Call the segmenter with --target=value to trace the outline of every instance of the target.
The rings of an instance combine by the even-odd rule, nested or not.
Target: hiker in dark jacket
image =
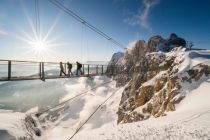
[[[77,70],[76,75],[78,75],[78,71],[80,71],[81,76],[82,74],[82,69],[81,71],[82,65],[82,64],[78,62],[76,62],[77,66]]]
[[[72,64],[68,62],[67,61],[68,73],[69,78],[71,74],[72,77],[73,74],[71,70],[72,68]]]
[[[66,72],[65,74],[64,69],[62,62],[60,62],[60,76],[62,76],[62,72],[66,77]]]

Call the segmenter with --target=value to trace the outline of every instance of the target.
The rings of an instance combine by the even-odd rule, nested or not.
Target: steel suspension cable
[[[79,126],[73,134],[68,140],[71,140],[80,130],[92,117],[101,107],[103,105],[112,97],[117,90],[115,91],[107,98],[96,108],[84,122],[81,126]]]
[[[36,20],[36,33],[39,38],[40,36],[40,21],[39,8],[39,0],[35,0],[35,6]]]
[[[38,112],[34,113],[31,113],[31,115],[35,114],[38,118],[40,115],[49,111],[52,109],[53,109],[59,106],[71,101],[76,98],[81,96],[89,92],[102,86],[112,82],[113,81],[107,81],[109,82],[105,82],[92,88],[77,95],[69,99],[58,104],[43,111]]]
[[[109,36],[105,33],[94,26],[82,18],[74,12],[68,8],[63,5],[63,4],[56,0],[47,0],[50,2],[60,9],[67,13],[67,14],[71,16],[79,22],[83,24],[95,32],[103,37],[116,45],[122,49],[127,49],[126,47],[111,37]]]

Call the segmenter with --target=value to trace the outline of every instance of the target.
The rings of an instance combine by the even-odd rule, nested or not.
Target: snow
[[[167,113],[167,116],[158,118],[151,118],[147,120],[139,122],[128,124],[121,124],[117,125],[116,122],[117,120],[108,123],[97,129],[91,129],[82,131],[74,137],[74,139],[87,140],[98,139],[102,140],[113,139],[117,140],[126,139],[132,140],[149,139],[210,139],[210,101],[209,103],[210,96],[209,92],[210,88],[210,81],[209,77],[202,76],[200,81],[196,82],[195,81],[191,84],[183,84],[183,92],[186,96],[181,103],[176,106],[177,111]],[[182,49],[181,52],[172,52],[167,54],[167,56],[178,56],[175,61],[182,62],[181,66],[179,68],[180,72],[192,67],[200,63],[210,64],[210,52],[208,51],[193,51],[185,52],[185,49]],[[144,83],[144,86],[149,85],[153,83],[155,79],[154,78]],[[160,75],[165,73],[163,71],[158,74],[156,78]]]
[[[57,120],[53,122],[49,120],[44,120],[48,122],[43,123],[43,125],[47,128],[45,131],[44,135],[45,139],[56,140],[68,139],[70,135],[72,135],[77,128],[86,120],[89,116],[103,101],[117,90],[118,90],[115,86],[115,82],[113,81],[109,83],[94,90],[89,92],[85,95],[80,98],[76,99],[62,107],[57,109],[58,112],[62,112],[62,114]],[[107,123],[113,121],[113,117],[116,117],[116,110],[114,111],[114,115],[113,113],[109,107],[109,111],[106,113],[111,115],[106,115],[105,117],[101,115],[101,111],[96,112],[96,113],[93,117],[94,120],[98,117],[98,121],[94,121],[91,120],[87,123],[83,129],[85,129],[100,128],[102,125]],[[93,86],[99,85],[107,81],[107,77],[95,77],[92,82]],[[87,87],[84,87],[85,83],[83,86],[75,84],[77,85],[67,86],[68,90],[70,90],[74,92],[74,89],[78,89],[78,86],[81,86],[80,89],[86,88],[84,89],[88,90],[92,87],[88,87],[92,84],[86,84]],[[71,95],[67,95],[62,101],[64,101],[72,97]],[[118,101],[112,102],[112,104],[116,104],[115,106],[119,105],[120,98]],[[73,93],[74,96],[81,94],[77,92]],[[102,106],[102,110],[108,107],[109,106]],[[44,114],[44,117],[49,114]],[[49,117],[53,117],[56,115],[53,115]],[[118,94],[119,97],[122,94]],[[113,98],[115,97],[114,95]]]
[[[196,89],[190,92],[188,96],[181,103],[177,108],[177,111],[169,113],[167,116],[158,118],[150,118],[149,120],[128,124],[121,124],[117,125],[117,119],[116,114],[121,96],[124,87],[120,88],[108,102],[94,115],[82,129],[73,139],[86,140],[100,139],[101,140],[114,139],[112,140],[127,139],[133,140],[148,139],[210,139],[210,120],[209,122],[210,114],[210,104],[208,101],[210,95],[207,91],[209,90],[210,84],[210,78],[204,82]],[[63,128],[59,128],[61,124],[58,125],[49,132],[48,133],[51,137],[47,138],[54,139],[67,139],[71,137],[76,128],[73,128],[74,124],[71,124],[71,120],[67,120],[62,124]],[[71,129],[67,127],[71,125]]]
[[[128,54],[131,54],[137,42],[137,40],[136,40],[129,42],[129,43],[127,47],[127,50]]]
[[[0,138],[1,140],[2,140],[6,139],[5,140],[14,138],[14,136],[16,137],[20,137],[25,135],[26,134],[26,130],[23,126],[22,124],[23,122],[24,117],[25,119],[25,114],[23,113],[15,112],[7,110],[0,110]],[[1,139],[1,138],[5,138],[3,139]]]
[[[0,125],[0,129],[5,130],[5,132],[1,131],[1,136],[6,135],[7,132],[12,134],[17,137],[24,135],[24,134],[18,131],[20,127],[11,127],[14,125],[18,124],[20,126],[24,125],[23,119],[25,118],[25,114],[29,114],[38,111],[41,103],[45,108],[51,106],[55,106],[55,104],[50,104],[50,102],[40,102],[41,97],[46,101],[57,100],[57,104],[77,95],[85,91],[87,91],[96,86],[105,83],[104,85],[89,92],[83,97],[77,99],[69,104],[64,105],[66,112],[61,110],[62,117],[61,115],[54,123],[49,121],[46,125],[48,128],[44,134],[42,139],[60,139],[62,134],[64,139],[69,136],[70,132],[75,130],[80,124],[80,122],[84,121],[91,112],[103,101],[111,94],[115,91],[115,82],[109,78],[105,76],[97,76],[93,78],[84,78],[86,77],[70,79],[48,80],[46,82],[36,81],[32,81],[26,85],[26,82],[6,82],[1,85],[2,97],[0,101],[2,109],[8,108],[7,105],[10,104],[14,105],[13,109],[17,111],[23,109],[27,111],[26,113],[16,113],[12,111],[3,112],[4,110],[0,112],[0,118],[1,122]],[[106,118],[101,118],[102,122],[98,124],[94,123],[90,124],[91,127],[99,127],[104,123],[111,120],[111,118]],[[60,109],[64,109],[60,105],[55,111],[55,112]],[[5,99],[10,99],[8,104],[4,104],[6,103]],[[19,91],[19,97],[14,95]],[[15,107],[16,102],[21,104]],[[52,115],[51,120],[57,117]],[[39,88],[39,93],[37,93],[37,88]],[[25,109],[26,105],[27,107],[32,109]],[[27,132],[27,130],[23,129],[23,132]],[[10,127],[7,127],[8,124],[12,126]],[[57,124],[59,127],[54,128]],[[3,92],[8,94],[3,94]],[[43,115],[48,115],[47,113]],[[53,114],[57,115],[56,113]],[[11,117],[4,117],[9,116]]]
[[[180,60],[184,58],[184,63],[183,61],[179,68],[179,72],[181,72],[185,70],[193,67],[200,63],[205,64],[210,64],[210,52],[209,50],[203,51],[205,50],[199,51],[191,50],[193,51],[189,51],[181,54],[180,57],[176,57]]]
[[[108,123],[99,129],[88,130],[80,132],[74,139],[87,140],[98,139],[103,140],[112,139],[116,140],[125,139],[133,140],[154,139],[195,139],[210,139],[210,101],[209,103],[210,95],[209,91],[210,89],[210,78],[204,82],[196,89],[190,92],[186,98],[181,102],[177,108],[177,111],[168,113],[168,115],[164,117],[155,118],[151,118],[147,120],[133,123],[125,124],[121,124],[117,125],[116,120],[111,123]]]
[[[184,101],[177,105],[177,111],[193,110],[206,109],[210,109],[210,102],[209,104],[210,94],[209,90],[210,88],[210,79],[209,79],[205,81],[199,85],[199,87],[194,90],[193,90],[188,94],[187,94],[185,99],[184,100]]]
[[[69,107],[64,110],[58,120],[54,122],[48,121],[46,122],[44,132],[41,138],[44,140],[64,140],[69,139],[76,130],[101,102],[114,92],[114,94],[93,116],[75,136],[73,140],[91,140],[95,139],[104,140],[111,139],[115,140],[124,139],[134,140],[149,139],[210,139],[210,102],[207,100],[210,99],[210,95],[208,92],[210,88],[210,79],[206,79],[197,89],[191,91],[185,99],[177,106],[177,110],[174,112],[170,112],[167,116],[158,118],[151,118],[147,120],[133,123],[117,125],[117,117],[116,113],[120,102],[121,94],[125,87],[118,88],[120,89],[115,88],[114,81],[87,94],[88,95],[78,99],[68,104]],[[20,113],[9,111],[1,111],[0,120],[0,129],[5,130],[14,136],[21,136],[25,134],[25,132],[22,126],[22,119],[25,117],[24,113]],[[81,83],[86,83],[86,79],[79,79],[78,84],[66,85],[68,90],[72,90],[75,94],[79,94],[74,91],[78,88]],[[98,83],[102,83],[103,79],[108,80],[107,78],[96,77],[92,85],[89,82],[86,86],[87,90],[91,88],[87,85],[93,86]],[[67,99],[71,97],[70,94],[63,98]],[[85,86],[81,86],[81,90],[84,90]]]
[[[156,75],[156,76],[149,80],[143,83],[142,86],[146,86],[153,85],[155,83],[155,79],[156,80],[166,73],[166,71],[162,71],[160,72]]]
[[[68,140],[74,133],[86,120],[97,107],[112,94],[111,98],[104,104],[100,108],[73,138],[73,140],[140,140],[146,139],[153,140],[171,139],[175,140],[184,139],[202,139],[206,140],[210,139],[210,91],[210,77],[202,77],[200,81],[196,82],[194,81],[190,84],[183,84],[182,92],[187,96],[176,106],[176,111],[167,113],[167,116],[156,118],[152,117],[147,120],[133,123],[123,124],[117,124],[117,113],[123,91],[126,86],[117,89],[114,81],[105,76],[97,76],[93,78],[87,78],[48,80],[45,83],[41,82],[8,82],[0,83],[0,107],[4,110],[0,110],[0,139],[11,139],[21,137],[28,134],[23,121],[26,115],[30,113],[35,112],[41,108],[48,106],[53,106],[69,99],[83,92],[88,91],[87,93],[82,96],[56,108],[40,116],[38,124],[42,126],[42,136],[38,138],[36,136],[35,140]],[[210,51],[192,51],[184,52],[184,50],[177,54],[168,52],[167,56],[177,55],[177,62],[183,61],[179,68],[179,72],[181,72],[200,63],[210,64]],[[154,78],[144,84],[144,86],[154,83]],[[89,90],[99,85],[101,85],[100,87],[93,90]],[[165,71],[162,71],[157,77],[165,73]],[[16,104],[19,102],[23,102],[26,104]],[[8,108],[16,111],[6,110]],[[19,110],[23,112],[14,112]],[[105,82],[109,82],[102,86]],[[39,92],[37,92],[37,88],[39,88]]]
[[[28,110],[37,106],[41,109],[46,108],[46,106],[52,106],[58,103],[60,99],[68,93],[64,88],[66,84],[71,84],[76,79],[72,79],[71,81],[63,79],[59,80],[48,80],[45,82],[40,81],[42,80],[24,81],[15,81],[7,82],[3,84],[0,85],[0,103],[4,106],[0,106],[0,110],[1,109],[13,110],[21,112],[25,112]]]

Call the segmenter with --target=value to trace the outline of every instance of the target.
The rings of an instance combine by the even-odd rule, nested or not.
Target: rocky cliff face
[[[157,117],[166,115],[167,111],[175,111],[175,105],[179,103],[185,96],[186,92],[185,87],[190,87],[191,82],[198,82],[204,76],[209,76],[210,72],[210,66],[202,64],[195,65],[194,67],[190,67],[190,64],[186,64],[186,58],[191,54],[185,50],[187,49],[181,46],[177,47],[179,45],[185,45],[184,39],[178,37],[174,34],[170,35],[169,39],[164,39],[159,36],[155,36],[150,39],[148,43],[142,40],[138,41],[133,48],[128,49],[124,57],[120,63],[124,69],[118,74],[114,78],[117,82],[117,86],[125,86],[125,89],[122,94],[121,100],[117,114],[118,114],[118,123],[126,123],[138,121],[147,119],[151,116]],[[169,49],[165,49],[171,52],[156,52],[160,49],[158,47],[164,43],[164,47]],[[173,48],[169,47],[173,44]]]
[[[124,53],[120,52],[116,52],[118,53],[114,53],[111,59],[108,64],[109,65],[117,65],[119,62],[120,64],[120,62],[123,58],[124,57]]]

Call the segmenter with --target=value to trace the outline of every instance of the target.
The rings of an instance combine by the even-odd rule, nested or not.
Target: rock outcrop
[[[118,53],[114,53],[108,65],[117,65],[118,62],[119,64],[121,60],[124,56],[124,53],[122,52],[116,52]]]
[[[150,46],[150,44],[154,44],[153,47],[154,48],[153,51],[159,51],[159,50],[164,52],[168,52],[172,50],[173,48],[182,46],[185,47],[186,47],[186,42],[183,38],[179,37],[174,33],[171,33],[170,37],[168,39],[164,39],[160,36],[155,36],[150,39],[148,43],[148,46]]]
[[[189,85],[193,81],[197,81],[203,76],[209,76],[210,70],[210,66],[201,64],[199,64],[191,68],[185,65],[184,70],[182,64],[185,60],[186,50],[183,46],[187,45],[186,44],[185,40],[172,33],[168,39],[164,39],[160,36],[155,36],[150,39],[147,44],[144,40],[138,40],[133,48],[129,48],[124,57],[118,65],[124,66],[122,71],[113,77],[117,82],[117,86],[125,86],[125,90],[123,91],[119,107],[118,113],[118,123],[128,123],[147,119],[151,116],[157,117],[166,115],[167,111],[173,111],[176,109],[175,106],[177,104],[185,97],[185,93],[184,89],[182,85],[184,84]],[[164,50],[167,50],[167,53],[163,52],[159,52],[159,46],[164,44]],[[179,47],[177,46],[182,45]]]
[[[183,38],[179,37],[174,33],[172,33],[167,41],[167,45],[171,45],[180,46],[186,46],[186,42]]]

